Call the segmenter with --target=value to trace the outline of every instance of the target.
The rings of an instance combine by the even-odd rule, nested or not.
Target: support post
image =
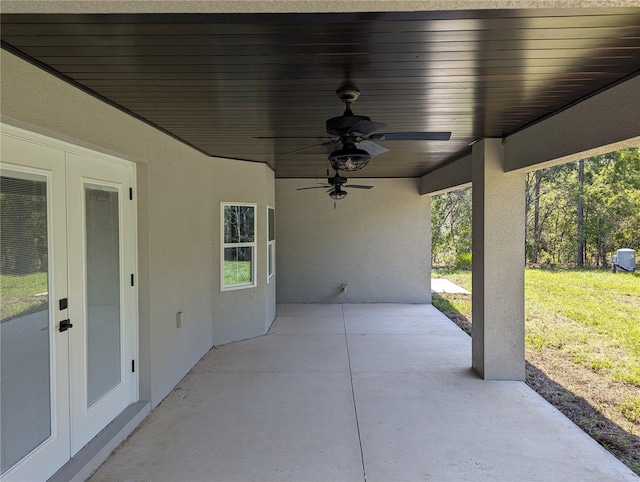
[[[525,375],[524,352],[524,318],[525,176],[523,172],[504,172],[505,157],[502,139],[483,139],[474,144],[472,154],[473,217],[473,259],[472,302],[473,316],[472,339],[472,366],[485,380],[524,380]]]

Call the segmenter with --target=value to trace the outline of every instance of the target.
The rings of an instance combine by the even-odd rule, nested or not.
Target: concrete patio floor
[[[471,339],[431,305],[378,304],[352,305],[293,304],[278,306],[276,321],[266,336],[215,348],[192,370],[128,440],[95,473],[91,481],[363,481],[370,481],[603,481],[639,480],[634,474],[522,382],[480,380],[470,368]]]

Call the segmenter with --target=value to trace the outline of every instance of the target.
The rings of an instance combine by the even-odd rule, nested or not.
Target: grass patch
[[[525,274],[525,295],[526,309],[525,342],[527,365],[527,383],[640,476],[640,274],[614,274],[607,271],[526,269]],[[434,294],[434,304],[469,334],[472,319],[470,295]],[[432,277],[447,279],[471,290],[471,272],[456,270],[434,270]]]
[[[17,315],[40,310],[48,304],[48,287],[47,283],[48,277],[48,272],[39,272],[25,275],[14,275],[4,274],[0,275],[0,290],[1,294],[0,313],[0,321]]]
[[[548,271],[532,269],[526,271],[526,299],[527,341],[531,347],[539,350],[547,347],[560,350],[574,362],[609,379],[624,382],[640,387],[640,309],[640,279],[634,275],[615,274],[605,271]]]
[[[224,260],[224,286],[230,286],[248,284],[252,283],[252,278],[251,261],[228,261]]]
[[[620,410],[624,417],[628,419],[631,422],[640,424],[640,396],[635,397],[630,397],[624,400],[620,407]]]
[[[446,298],[436,293],[432,293],[432,304],[454,322],[468,334],[471,335],[471,301],[469,295],[461,295],[447,294]]]

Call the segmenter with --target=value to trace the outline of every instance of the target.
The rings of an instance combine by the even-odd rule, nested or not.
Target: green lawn
[[[225,286],[229,286],[252,283],[251,261],[224,261],[224,282]]]
[[[529,348],[540,350],[547,346],[558,349],[570,356],[574,363],[583,365],[614,380],[623,381],[640,387],[640,274],[614,274],[608,271],[579,270],[553,270],[525,269],[526,343]],[[434,270],[432,277],[448,279],[471,291],[471,271],[457,270]],[[471,312],[470,296],[457,297],[448,301],[463,314]]]
[[[0,275],[0,319],[5,319],[22,313],[39,310],[48,303],[48,297],[46,294],[48,290],[46,272],[41,272],[25,275]]]
[[[540,350],[546,347],[554,347],[569,356],[573,362],[613,380],[621,381],[640,387],[640,274],[616,274],[606,271],[549,271],[532,269],[526,271],[526,342],[530,348]]]

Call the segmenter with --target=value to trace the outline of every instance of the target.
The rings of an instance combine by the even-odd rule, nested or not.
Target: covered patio
[[[524,385],[524,209],[526,172],[640,144],[640,83],[640,8],[631,0],[610,3],[598,0],[361,1],[72,1],[2,1],[1,96],[2,176],[23,186],[35,181],[47,206],[38,219],[46,219],[51,264],[46,265],[48,309],[42,381],[17,375],[20,388],[42,387],[48,395],[17,399],[15,413],[32,422],[25,403],[41,399],[42,431],[0,467],[2,480],[82,480],[150,413],[150,418],[95,476],[95,480],[362,480],[481,480],[626,480],[635,476]],[[431,196],[473,184],[473,342],[431,306]],[[90,218],[78,210],[97,185],[118,208],[111,268],[115,295],[108,305],[124,307],[113,326],[109,361],[94,364],[115,374],[98,397],[88,398],[87,321],[84,291],[88,263],[82,249]],[[242,236],[228,236],[233,223],[225,215],[236,208],[245,213]],[[367,166],[350,171],[343,154],[357,146]],[[27,432],[18,422],[14,431],[1,430],[0,443]],[[246,267],[246,279],[227,280],[227,273]],[[7,366],[24,367],[18,356],[7,356]],[[95,347],[104,348],[106,336],[95,336]],[[356,188],[344,201],[341,187]]]
[[[121,480],[222,480],[226,481],[271,480],[321,481],[482,480],[498,481],[517,480],[617,481],[638,480],[634,474],[521,381],[484,381],[470,369],[471,339],[431,305],[395,304],[280,304],[275,322],[266,336],[213,348],[139,428],[90,479],[94,481]]]

